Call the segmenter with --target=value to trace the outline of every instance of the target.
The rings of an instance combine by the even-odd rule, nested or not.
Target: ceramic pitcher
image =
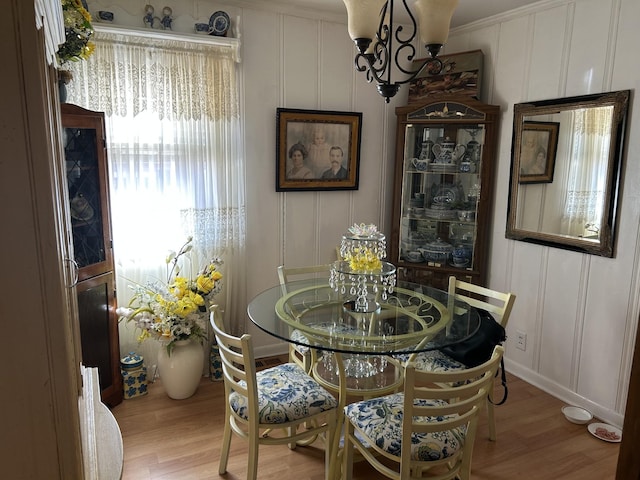
[[[439,163],[452,164],[457,162],[466,152],[466,146],[459,144],[447,137],[446,139],[434,144],[433,149],[435,156],[435,162]]]

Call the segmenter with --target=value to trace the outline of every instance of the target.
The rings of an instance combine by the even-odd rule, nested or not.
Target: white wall
[[[503,111],[489,281],[490,287],[516,292],[517,298],[508,328],[507,369],[567,401],[582,404],[609,421],[621,426],[638,317],[639,204],[636,189],[640,174],[637,162],[640,124],[633,119],[634,99],[631,110],[622,201],[619,206],[619,225],[616,257],[612,259],[597,257],[505,239],[511,140],[514,104],[526,101],[638,88],[640,68],[634,58],[640,38],[636,23],[640,15],[640,3],[635,0],[541,1],[532,7],[515,11],[509,15],[465,26],[451,35],[447,48],[457,52],[481,47],[487,57],[485,101],[501,105]],[[527,348],[524,352],[514,348],[516,330],[527,332]]]
[[[489,278],[489,287],[516,293],[517,298],[508,331],[506,363],[509,371],[567,401],[585,406],[604,419],[621,426],[640,303],[637,292],[640,248],[638,184],[640,173],[637,163],[640,127],[631,117],[616,258],[607,259],[505,239],[513,110],[514,103],[638,87],[640,68],[636,60],[640,34],[637,28],[640,6],[638,0],[544,0],[533,6],[452,30],[445,54],[481,48],[486,56],[482,100],[502,106],[502,124],[496,171],[496,190]],[[179,0],[172,8],[181,28],[197,20],[205,20],[217,9],[227,10],[242,41],[242,81],[245,146],[247,161],[248,269],[248,298],[277,283],[275,271],[277,264],[300,265],[331,261],[341,234],[354,222],[377,223],[382,231],[389,232],[395,128],[394,107],[406,102],[406,88],[389,106],[353,67],[353,47],[346,31],[346,19],[297,10],[279,10],[274,2],[230,1],[223,3]],[[275,192],[275,117],[276,107],[363,112],[360,189],[352,192]],[[258,336],[258,355],[286,351],[282,344],[255,330],[245,318],[247,329]],[[129,14],[138,15],[146,1],[116,0]],[[516,329],[527,333],[527,351],[513,348]],[[89,1],[91,11],[109,5]]]

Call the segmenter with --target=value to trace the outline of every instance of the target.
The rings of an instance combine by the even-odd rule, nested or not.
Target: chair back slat
[[[502,326],[506,328],[516,297],[513,293],[505,293],[456,279],[455,275],[449,278],[449,295],[455,295],[456,298],[465,302],[473,307],[483,309],[491,313]],[[486,300],[479,299],[478,296],[486,298]]]
[[[427,433],[447,431],[464,425],[468,428],[462,458],[468,458],[469,463],[472,449],[477,425],[479,411],[486,403],[490,386],[500,364],[505,349],[499,344],[488,361],[476,367],[458,371],[433,372],[416,370],[414,362],[409,362],[405,367],[404,408],[402,431],[402,445],[410,445],[413,433]],[[404,451],[401,456],[405,462]],[[429,417],[433,421],[426,421]]]
[[[211,314],[211,324],[213,329],[221,359],[224,380],[228,391],[234,391],[243,396],[247,397],[250,408],[257,408],[258,398],[256,386],[256,373],[255,358],[253,352],[251,335],[245,334],[240,338],[227,334],[222,327],[222,318],[218,311],[214,310]]]
[[[331,266],[330,264],[322,264],[318,265],[297,267],[286,267],[283,265],[278,265],[277,270],[278,276],[281,287],[284,294],[290,293],[287,290],[286,284],[291,281],[312,278],[328,277]]]

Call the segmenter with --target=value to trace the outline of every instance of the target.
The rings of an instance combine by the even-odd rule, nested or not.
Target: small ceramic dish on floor
[[[597,438],[604,441],[608,442],[617,443],[621,442],[622,435],[622,431],[616,427],[608,424],[595,422],[588,425],[588,429],[591,434]]]
[[[564,415],[569,422],[577,424],[585,424],[592,420],[593,416],[589,411],[583,408],[575,406],[564,406],[561,410]]]

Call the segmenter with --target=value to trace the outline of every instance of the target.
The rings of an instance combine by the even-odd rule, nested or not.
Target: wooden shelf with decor
[[[122,378],[120,372],[120,356],[115,294],[114,267],[112,244],[104,115],[99,112],[93,112],[71,104],[61,104],[66,177],[71,222],[68,227],[72,237],[74,261],[77,266],[77,282],[75,286],[77,297],[83,366],[98,368],[102,401],[111,408],[123,400]]]
[[[446,289],[449,276],[454,275],[458,278],[476,284],[485,284],[490,229],[493,212],[494,169],[499,129],[499,106],[485,104],[471,97],[445,94],[431,97],[423,102],[396,108],[397,130],[392,226],[390,241],[390,260],[398,267],[399,278]]]

